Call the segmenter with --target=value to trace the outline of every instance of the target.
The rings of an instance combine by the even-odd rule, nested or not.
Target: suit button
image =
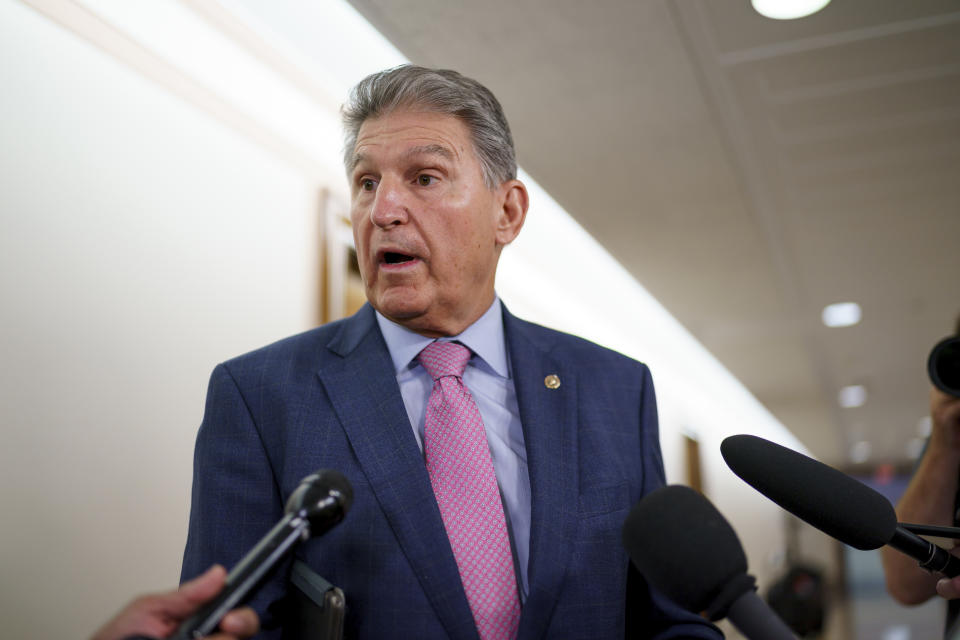
[[[557,389],[560,385],[560,380],[558,376],[554,374],[551,374],[545,377],[544,382],[545,386],[549,389]]]

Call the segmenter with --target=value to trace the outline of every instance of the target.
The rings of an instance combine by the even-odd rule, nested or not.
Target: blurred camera
[[[928,372],[931,380],[935,386],[944,392],[960,398],[960,336],[954,336],[943,339],[931,351],[928,361]]]

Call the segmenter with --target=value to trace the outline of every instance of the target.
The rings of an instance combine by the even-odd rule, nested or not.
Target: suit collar
[[[375,325],[375,312],[369,304],[365,304],[352,316],[340,321],[338,329],[327,345],[329,350],[342,357],[346,357],[366,338]]]
[[[468,347],[486,366],[491,372],[504,378],[509,378],[509,371],[502,316],[502,306],[498,297],[494,301],[485,313],[458,335],[441,339],[456,341]],[[378,312],[375,312],[375,319],[386,343],[397,374],[411,366],[411,361],[435,339],[422,336],[390,320]]]

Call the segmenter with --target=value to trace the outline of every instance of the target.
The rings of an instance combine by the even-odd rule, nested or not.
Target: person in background
[[[217,595],[225,585],[226,571],[222,566],[215,565],[196,578],[181,585],[179,589],[142,596],[132,601],[98,631],[90,640],[125,640],[132,637],[166,638],[174,632],[182,622],[199,610],[201,606]],[[231,611],[221,620],[218,633],[208,636],[209,640],[239,640],[252,637],[259,629],[259,620],[252,608],[246,607]]]
[[[960,521],[960,398],[948,394],[935,387],[930,388],[930,404],[931,433],[924,453],[904,494],[896,506],[898,521],[955,527]],[[888,592],[899,602],[909,605],[919,604],[937,595],[949,600],[947,626],[949,630],[957,621],[960,610],[960,577],[950,579],[930,573],[920,568],[915,560],[889,547],[884,547],[881,552]],[[960,337],[960,317],[954,333]]]

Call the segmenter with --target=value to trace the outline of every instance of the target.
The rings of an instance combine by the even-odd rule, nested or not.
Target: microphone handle
[[[888,545],[917,560],[920,567],[932,572],[937,572],[951,578],[960,575],[960,559],[950,553],[944,549],[928,541],[898,525]]]
[[[267,572],[274,567],[299,540],[309,536],[310,524],[306,518],[293,512],[285,516],[233,569],[227,577],[225,585],[220,594],[197,613],[183,622],[170,640],[193,640],[207,636],[213,632],[223,617],[240,603]]]
[[[750,589],[745,592],[732,603],[726,616],[737,629],[749,640],[797,640],[793,632],[757,594],[754,590]]]

